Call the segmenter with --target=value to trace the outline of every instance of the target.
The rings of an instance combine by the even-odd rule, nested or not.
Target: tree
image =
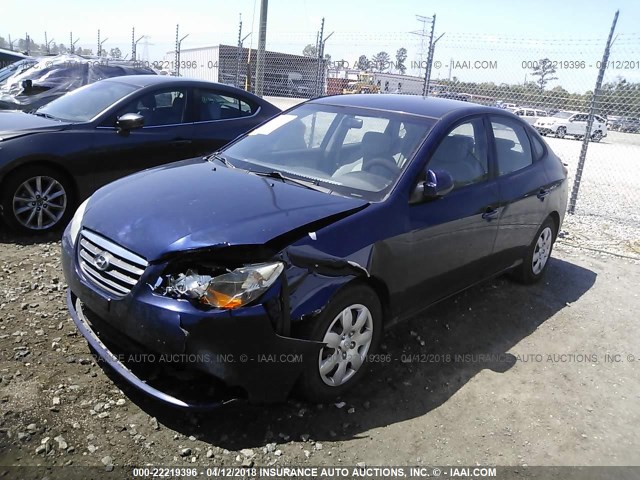
[[[358,59],[356,66],[357,69],[363,71],[368,71],[371,67],[371,63],[368,58],[364,55],[361,55]]]
[[[382,51],[372,57],[371,66],[373,70],[376,70],[381,72],[387,70],[391,67],[391,60],[389,54],[386,52]]]
[[[399,72],[401,74],[405,74],[406,70],[406,66],[404,64],[405,60],[406,62],[407,54],[407,49],[403,47],[402,47],[396,51],[396,68]]]
[[[110,49],[110,53],[109,56],[115,59],[119,59],[122,58],[122,54],[121,50],[117,47]]]
[[[543,90],[548,82],[553,80],[557,80],[559,78],[553,76],[556,72],[556,71],[551,60],[547,58],[539,60],[533,69],[532,75],[540,78],[534,82],[538,85],[541,90]]]
[[[317,58],[318,54],[316,46],[311,44],[308,44],[304,47],[303,52],[303,56],[308,57]]]

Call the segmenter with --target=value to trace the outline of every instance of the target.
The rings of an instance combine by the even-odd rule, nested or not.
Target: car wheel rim
[[[365,360],[373,338],[373,319],[370,311],[366,306],[359,304],[354,304],[341,311],[331,323],[324,336],[323,341],[326,345],[319,353],[319,373],[324,383],[332,387],[343,385],[349,381],[361,367]]]
[[[44,176],[37,176],[28,179],[17,188],[13,197],[13,211],[15,218],[22,226],[32,230],[44,230],[50,228],[59,222],[65,212],[67,204],[67,194],[62,184],[52,177]]]
[[[532,270],[535,275],[540,274],[544,268],[550,255],[552,244],[552,230],[547,226],[540,234],[537,240],[534,251],[532,261]]]
[[[557,132],[557,136],[560,138],[563,138],[565,136],[565,132],[564,128],[559,128]]]

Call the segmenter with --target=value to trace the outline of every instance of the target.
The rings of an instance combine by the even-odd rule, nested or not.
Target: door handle
[[[193,142],[191,140],[187,139],[176,139],[178,140],[173,140],[170,144],[175,147],[180,147],[189,145]]]
[[[546,196],[550,194],[550,190],[549,189],[541,188],[537,194],[536,197],[542,201],[543,201]]]
[[[499,210],[491,207],[487,207],[485,211],[482,215],[482,218],[488,221],[490,221],[497,218],[499,214]]]

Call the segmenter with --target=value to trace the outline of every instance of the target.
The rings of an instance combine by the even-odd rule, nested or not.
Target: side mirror
[[[116,129],[118,133],[122,133],[127,134],[132,130],[144,127],[144,118],[142,115],[135,113],[126,113],[118,118],[116,122]]]
[[[452,191],[454,187],[454,182],[452,177],[447,171],[441,170],[434,170],[428,169],[426,173],[426,180],[422,182],[419,182],[411,197],[411,202],[414,203],[429,199],[434,199],[442,197],[446,195]]]

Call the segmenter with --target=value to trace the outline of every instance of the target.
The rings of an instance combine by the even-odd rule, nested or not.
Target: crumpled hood
[[[88,204],[82,225],[108,238],[151,261],[175,252],[222,245],[261,245],[292,230],[331,216],[361,209],[368,202],[322,193],[291,184],[284,184],[280,180],[261,177],[198,159],[192,159],[135,174],[115,182],[97,191]]]
[[[0,110],[0,138],[12,138],[19,136],[46,131],[62,130],[67,124],[66,123],[41,117],[23,112],[7,110]]]

